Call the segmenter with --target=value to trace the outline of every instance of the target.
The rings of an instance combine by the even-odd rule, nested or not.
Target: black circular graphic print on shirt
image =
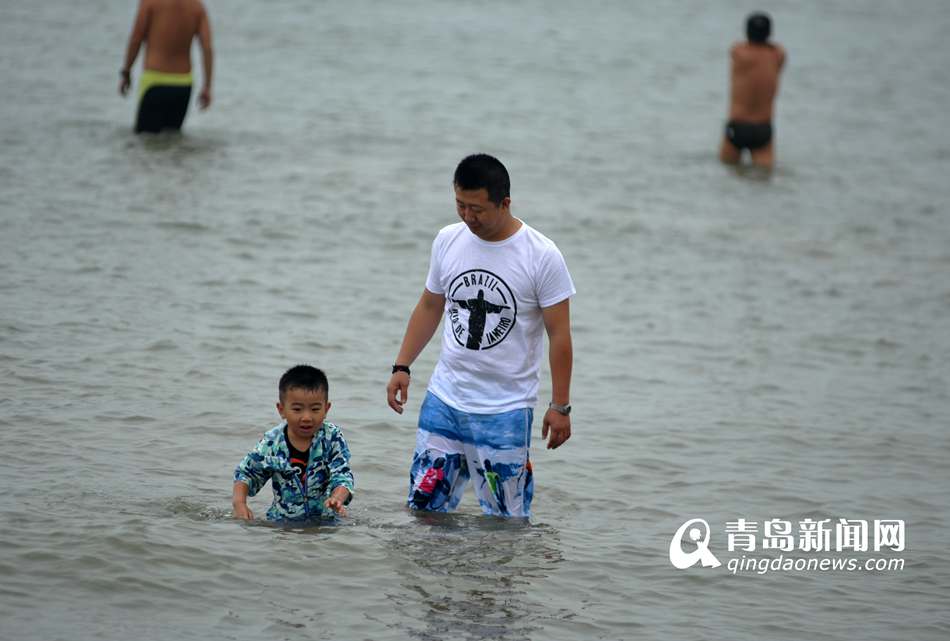
[[[472,350],[482,350],[489,349],[502,342],[508,335],[515,322],[517,315],[517,307],[513,294],[508,286],[500,277],[486,270],[475,269],[464,272],[453,279],[448,290],[448,297],[450,302],[449,313],[454,338],[460,345]]]

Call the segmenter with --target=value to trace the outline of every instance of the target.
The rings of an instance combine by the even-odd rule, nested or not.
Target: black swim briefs
[[[760,123],[754,123],[735,121],[730,121],[726,124],[725,131],[725,136],[736,148],[754,150],[764,147],[770,143],[773,135],[772,126],[770,122]]]

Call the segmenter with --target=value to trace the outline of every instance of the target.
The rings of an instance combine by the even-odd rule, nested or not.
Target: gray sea
[[[950,638],[950,436],[950,134],[950,3],[772,1],[775,38],[789,50],[777,108],[777,169],[772,177],[721,167],[716,158],[727,103],[728,51],[753,7],[739,2],[668,2],[209,1],[217,56],[214,103],[208,112],[190,111],[182,136],[136,137],[130,132],[136,103],[115,93],[134,2],[1,0],[0,25],[0,637],[3,641],[216,639],[521,640],[941,640]],[[482,517],[471,493],[457,515],[421,518],[403,508],[418,408],[440,347],[435,339],[416,364],[408,411],[400,417],[386,407],[384,387],[410,312],[423,288],[431,239],[455,218],[451,179],[456,162],[477,150],[500,156],[511,172],[513,213],[558,242],[575,280],[573,438],[556,452],[543,449],[535,422],[535,513],[529,524]],[[231,471],[264,430],[276,423],[276,380],[298,361],[321,365],[331,378],[331,419],[345,431],[359,488],[342,524],[289,528],[230,519]],[[865,523],[868,547],[808,553],[800,542],[808,519],[827,522],[834,547],[839,519]],[[730,571],[730,562],[781,558],[903,562],[890,569]],[[684,554],[703,547],[673,535],[694,517],[707,520],[705,549],[723,565],[677,570],[670,561],[671,540]],[[792,524],[794,550],[762,549],[772,519]],[[903,521],[900,540],[874,550],[876,521]],[[754,524],[751,551],[731,536],[741,519]],[[261,516],[270,500],[268,487],[250,505]],[[541,399],[550,394],[545,365]]]

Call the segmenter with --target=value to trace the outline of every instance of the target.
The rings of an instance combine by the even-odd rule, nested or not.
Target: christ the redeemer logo
[[[463,272],[452,281],[448,290],[448,298],[450,302],[449,313],[453,335],[459,344],[471,350],[481,350],[490,349],[504,340],[516,322],[517,306],[513,295],[507,284],[498,276],[485,270],[476,269]]]

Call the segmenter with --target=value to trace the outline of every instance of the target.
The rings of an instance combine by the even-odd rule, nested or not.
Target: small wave
[[[178,350],[177,344],[173,341],[169,339],[161,339],[146,346],[145,351],[153,352]]]
[[[183,516],[195,521],[218,521],[229,520],[231,517],[231,511],[223,508],[208,505],[183,497],[174,497],[160,502],[163,512],[170,515]]]
[[[164,229],[178,231],[199,232],[206,232],[211,231],[211,228],[201,223],[186,221],[170,221],[166,222],[158,222],[155,226],[161,229]]]

